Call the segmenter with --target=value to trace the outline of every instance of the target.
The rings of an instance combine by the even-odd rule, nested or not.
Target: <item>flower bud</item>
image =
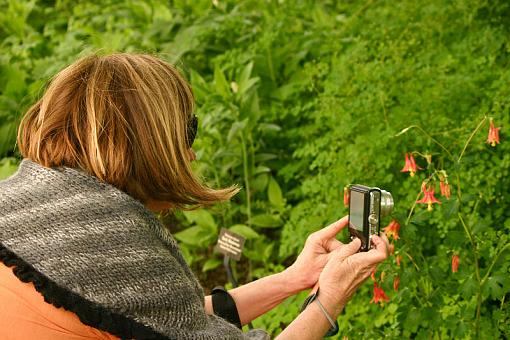
[[[395,276],[394,279],[393,283],[393,287],[395,291],[398,291],[400,283],[400,279],[399,276]]]
[[[346,186],[345,188],[344,186],[343,199],[344,206],[348,207],[349,206],[350,198],[350,191],[349,187]]]
[[[458,255],[454,254],[452,257],[451,265],[452,271],[452,273],[454,273],[458,272],[458,269],[460,260]]]

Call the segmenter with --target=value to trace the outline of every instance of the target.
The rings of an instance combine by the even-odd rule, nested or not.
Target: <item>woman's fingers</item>
[[[347,215],[326,227],[316,232],[317,236],[319,236],[320,239],[325,240],[335,237],[341,230],[347,226],[348,222],[348,215]]]
[[[370,266],[375,265],[385,260],[389,256],[388,251],[388,241],[384,238],[376,235],[372,236],[372,240],[374,247],[367,252],[361,252],[352,257],[356,259],[356,260],[362,263],[366,266]]]
[[[383,234],[382,236],[378,236],[376,235],[372,236],[372,243],[374,244],[374,248],[379,251],[381,252],[385,252],[386,254],[386,258],[389,254],[389,242],[386,236],[386,235]]]
[[[324,247],[328,252],[331,252],[336,250],[339,249],[344,246],[344,244],[336,239],[337,238],[330,238],[326,243]]]
[[[340,261],[342,261],[348,257],[353,255],[357,253],[359,251],[361,244],[361,240],[357,238],[354,239],[354,240],[347,244],[343,245],[336,251],[337,253],[335,257]]]

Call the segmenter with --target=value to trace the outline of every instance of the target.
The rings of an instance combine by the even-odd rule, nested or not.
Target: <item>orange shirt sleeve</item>
[[[82,323],[76,314],[45,302],[43,296],[35,290],[33,283],[24,283],[15,276],[11,268],[0,262],[0,338],[4,340],[65,340],[104,339],[111,340],[120,338]]]

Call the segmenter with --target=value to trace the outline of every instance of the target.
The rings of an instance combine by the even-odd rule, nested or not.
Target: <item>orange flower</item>
[[[400,266],[402,258],[402,257],[401,255],[397,255],[395,259],[396,261],[397,266]]]
[[[376,280],[375,276],[377,269],[377,267],[375,267],[372,271],[370,276],[371,278],[375,283]]]
[[[459,263],[459,259],[460,260],[458,255],[454,254],[452,257],[452,261],[451,265],[452,267],[452,271],[453,273],[458,272]]]
[[[440,185],[441,195],[449,199],[451,195],[450,187],[448,183],[444,181],[440,181]]]
[[[427,188],[427,186],[426,182],[422,182],[422,192],[424,193],[424,197],[420,200],[416,201],[416,203],[421,203],[428,204],[428,211],[432,211],[432,204],[435,203],[441,204],[441,202],[437,200],[434,196],[434,192],[435,192],[433,185],[429,186],[429,188]]]
[[[344,187],[343,198],[344,206],[349,206],[350,196],[350,191],[348,187]]]
[[[398,291],[400,283],[400,279],[399,276],[395,276],[394,279],[393,283],[393,287],[395,291]]]
[[[492,146],[495,147],[497,143],[498,144],[500,143],[499,138],[499,131],[501,128],[502,127],[496,128],[494,125],[493,120],[494,119],[490,118],[490,125],[487,142],[488,143]]]
[[[405,156],[405,163],[404,168],[400,171],[403,172],[409,172],[411,177],[413,177],[417,170],[423,168],[417,167],[414,158],[412,155],[412,153],[406,153]]]
[[[399,234],[400,225],[396,220],[392,220],[389,224],[388,226],[383,229],[387,237],[393,237],[394,240],[398,240],[399,238]]]
[[[378,286],[376,282],[374,282],[374,296],[372,300],[371,299],[371,303],[377,303],[381,302],[381,304],[385,302],[388,302],[389,300],[388,296],[387,296],[382,288]]]

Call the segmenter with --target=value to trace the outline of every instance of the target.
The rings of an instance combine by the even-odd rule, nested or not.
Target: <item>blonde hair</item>
[[[190,165],[189,147],[187,143],[187,125],[193,114],[194,99],[191,87],[173,66],[162,60],[150,55],[120,53],[104,56],[92,55],[79,60],[64,69],[54,77],[41,99],[28,110],[21,123],[18,133],[18,145],[23,156],[47,167],[64,166],[83,169],[90,174],[123,190],[144,203],[155,201],[167,202],[177,208],[205,206],[231,198],[239,189],[232,187],[216,190],[205,186],[192,172]]]

